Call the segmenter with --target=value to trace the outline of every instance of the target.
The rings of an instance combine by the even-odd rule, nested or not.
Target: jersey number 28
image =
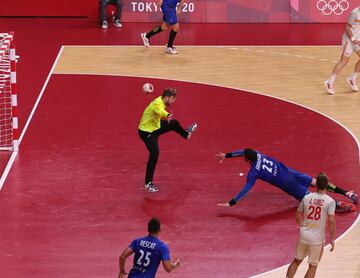
[[[312,205],[310,205],[309,208],[310,211],[307,217],[308,219],[315,220],[319,220],[321,216],[321,208],[320,206],[316,206],[316,207]]]

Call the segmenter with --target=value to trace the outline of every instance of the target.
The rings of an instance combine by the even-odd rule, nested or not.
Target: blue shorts
[[[311,184],[313,178],[305,174],[299,172],[291,168],[288,168],[289,172],[288,171],[288,176],[287,183],[286,181],[288,193],[298,200],[301,201],[305,195],[309,194],[309,190],[308,189]]]
[[[164,3],[161,7],[163,15],[163,21],[167,23],[169,25],[174,25],[178,22],[177,19],[176,8],[169,6],[165,4]]]

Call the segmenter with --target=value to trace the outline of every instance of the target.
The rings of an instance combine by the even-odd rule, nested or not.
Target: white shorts
[[[341,54],[349,58],[354,51],[356,52],[360,51],[360,47],[359,46],[354,44],[348,36],[344,36],[343,35],[342,40]]]
[[[299,260],[303,260],[307,255],[308,257],[308,263],[313,266],[317,266],[321,259],[323,252],[324,245],[323,244],[319,245],[312,245],[304,243],[300,241],[298,241],[296,251],[295,258]]]

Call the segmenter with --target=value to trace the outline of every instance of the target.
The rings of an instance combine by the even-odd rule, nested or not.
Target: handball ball
[[[150,83],[145,83],[143,86],[143,92],[147,94],[149,94],[153,92],[154,90],[154,86]]]

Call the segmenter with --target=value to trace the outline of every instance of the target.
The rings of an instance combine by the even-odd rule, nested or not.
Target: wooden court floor
[[[65,46],[54,72],[56,74],[89,74],[131,76],[139,76],[190,81],[232,87],[280,98],[300,104],[318,111],[338,121],[350,130],[359,141],[360,135],[360,93],[353,93],[346,84],[345,77],[352,72],[353,66],[357,58],[353,56],[351,62],[337,79],[336,86],[336,95],[332,96],[327,95],[324,88],[323,82],[329,75],[339,56],[339,47],[310,47],[235,46],[227,47],[178,47],[179,55],[171,56],[164,53],[161,47],[148,48],[133,46]],[[327,247],[317,273],[317,277],[360,277],[360,224],[358,220],[352,229],[337,241],[335,252],[330,254]],[[286,269],[284,267],[259,276],[260,277],[285,277]],[[305,273],[307,266],[304,262],[298,272],[297,277],[301,277]]]

